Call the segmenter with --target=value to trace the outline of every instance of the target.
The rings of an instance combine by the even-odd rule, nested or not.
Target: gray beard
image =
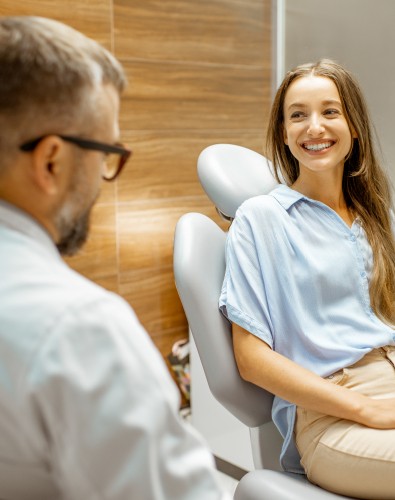
[[[89,233],[91,207],[75,221],[68,221],[64,219],[60,221],[59,226],[60,239],[56,245],[61,255],[67,256],[71,256],[76,254],[86,241]]]

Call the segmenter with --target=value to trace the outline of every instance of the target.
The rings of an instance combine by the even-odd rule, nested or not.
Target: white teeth
[[[309,150],[316,151],[322,150],[331,146],[333,144],[330,142],[324,142],[326,143],[314,144],[304,144],[304,147]]]

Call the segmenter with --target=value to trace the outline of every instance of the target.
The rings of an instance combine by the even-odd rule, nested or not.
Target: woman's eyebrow
[[[335,99],[331,99],[323,101],[323,104],[326,105],[337,105],[341,107],[342,106],[341,102]]]
[[[303,107],[307,107],[307,104],[301,103],[295,102],[297,103],[293,103],[288,106],[288,109],[292,109],[294,107],[299,108]]]
[[[326,106],[329,105],[336,105],[342,107],[342,106],[341,102],[335,99],[327,99],[322,102],[322,105]],[[308,104],[304,103],[295,102],[290,104],[287,109],[289,110],[295,107],[295,108],[299,108],[308,107]]]

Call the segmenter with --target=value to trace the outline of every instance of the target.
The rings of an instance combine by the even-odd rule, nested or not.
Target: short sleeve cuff
[[[257,337],[261,340],[268,344],[271,349],[274,349],[274,345],[273,338],[270,332],[260,323],[254,319],[242,312],[228,304],[220,306],[221,312],[233,323],[237,324]]]

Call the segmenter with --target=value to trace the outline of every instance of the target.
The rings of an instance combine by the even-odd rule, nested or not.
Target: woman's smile
[[[330,140],[321,140],[318,142],[314,141],[306,141],[301,144],[302,148],[306,150],[310,153],[312,154],[316,154],[326,152],[334,145],[336,141]]]

